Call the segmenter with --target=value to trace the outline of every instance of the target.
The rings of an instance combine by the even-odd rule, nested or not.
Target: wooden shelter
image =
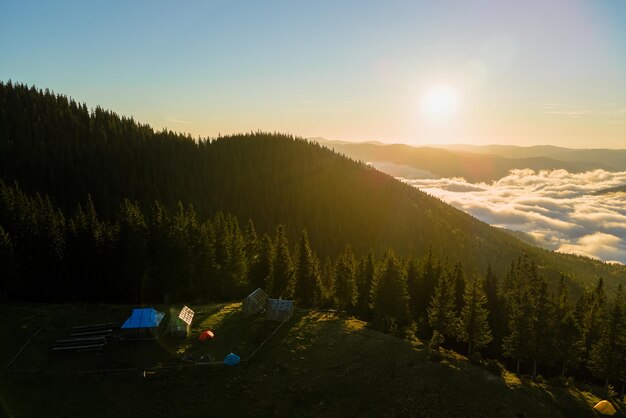
[[[175,337],[185,337],[189,336],[192,322],[194,315],[194,311],[184,305],[177,317],[172,309],[170,309],[170,318],[168,326],[168,334]]]
[[[246,315],[256,314],[260,313],[265,307],[268,299],[268,295],[260,288],[258,288],[244,299],[242,303],[242,310]]]
[[[285,322],[289,320],[293,315],[295,308],[294,302],[291,300],[276,299],[268,298],[266,306],[266,319],[269,320]]]

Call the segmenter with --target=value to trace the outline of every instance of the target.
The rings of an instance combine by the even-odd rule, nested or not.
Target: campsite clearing
[[[292,319],[282,325],[250,361],[245,361],[248,355],[274,331],[278,323],[265,320],[264,315],[246,316],[241,311],[239,303],[190,307],[196,312],[190,336],[182,339],[165,337],[143,341],[114,341],[100,352],[57,353],[51,350],[52,341],[65,335],[72,325],[125,320],[132,306],[104,305],[53,305],[20,307],[0,306],[0,313],[6,321],[0,332],[0,359],[5,366],[20,348],[46,320],[51,319],[49,324],[16,361],[15,371],[0,375],[0,413],[13,418],[37,416],[45,404],[47,416],[199,416],[210,410],[212,414],[235,416],[440,416],[455,417],[514,416],[518,411],[534,417],[595,417],[592,406],[602,399],[590,392],[581,392],[573,388],[552,386],[522,377],[517,385],[508,385],[509,372],[495,373],[472,365],[462,356],[444,353],[442,362],[431,362],[427,348],[418,340],[408,341],[370,329],[362,321],[326,312],[296,310]],[[234,367],[187,364],[181,359],[189,354],[197,363],[203,358],[220,362],[231,352],[241,356],[242,362]],[[215,339],[205,342],[197,341],[199,333],[206,329],[215,330]],[[128,371],[88,373],[103,368],[122,368]],[[33,372],[16,372],[24,368],[37,369]]]

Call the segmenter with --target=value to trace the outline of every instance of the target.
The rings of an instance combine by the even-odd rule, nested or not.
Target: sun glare
[[[435,87],[432,87],[425,91],[422,97],[421,106],[421,112],[430,119],[439,120],[448,119],[456,113],[458,106],[458,96],[455,90],[446,86],[439,86]]]

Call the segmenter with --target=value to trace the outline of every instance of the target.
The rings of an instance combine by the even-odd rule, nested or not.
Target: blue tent
[[[125,321],[121,327],[123,334],[128,336],[139,337],[154,336],[158,329],[159,325],[165,314],[157,311],[153,308],[134,308],[132,312],[131,316]]]
[[[232,352],[225,357],[224,362],[225,365],[232,366],[237,365],[240,361],[240,357]]]

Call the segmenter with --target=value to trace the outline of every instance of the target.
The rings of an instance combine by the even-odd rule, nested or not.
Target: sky
[[[619,0],[590,1],[570,0],[367,1],[362,0],[330,1],[108,1],[104,2],[3,0],[0,15],[0,80],[20,82],[66,94],[93,107],[99,105],[153,126],[204,137],[259,130],[288,132],[303,137],[323,137],[336,140],[398,142],[416,145],[452,143],[533,145],[548,144],[577,148],[625,148],[626,132],[626,2]],[[452,92],[454,106],[427,97],[435,89]]]
[[[595,170],[582,173],[570,173],[566,170],[538,171],[527,169],[515,169],[508,175],[490,184],[481,183],[473,184],[459,178],[419,179],[405,179],[406,182],[459,208],[488,223],[514,231],[522,231],[528,233],[536,243],[551,250],[587,256],[610,262],[626,264],[626,207],[624,203],[626,193],[598,194],[594,192],[626,184],[626,172],[609,172],[602,170]]]

